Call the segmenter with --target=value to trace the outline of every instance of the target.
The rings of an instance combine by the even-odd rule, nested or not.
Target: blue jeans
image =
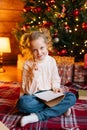
[[[48,119],[51,118],[58,116],[59,116],[65,113],[68,109],[69,108],[75,104],[76,102],[76,97],[73,93],[69,92],[66,92],[65,95],[64,99],[58,104],[52,107],[49,107],[44,104],[44,103],[39,100],[33,95],[24,95],[18,100],[17,107],[19,110],[19,111],[27,114],[32,113],[36,113],[40,121],[43,121]]]

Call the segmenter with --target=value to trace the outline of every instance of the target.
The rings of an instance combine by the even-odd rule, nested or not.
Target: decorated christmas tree
[[[33,30],[35,30],[39,28],[48,28],[50,31],[52,37],[52,41],[53,45],[50,49],[53,55],[68,56],[74,56],[77,61],[83,59],[85,53],[87,53],[87,0],[35,0],[21,0],[24,2],[24,6],[23,10],[22,15],[23,20],[19,23],[18,24],[14,31],[15,33],[15,35],[18,41],[20,41],[20,38],[24,33],[29,32],[29,33]],[[27,48],[27,45],[25,44],[21,47],[23,48]]]

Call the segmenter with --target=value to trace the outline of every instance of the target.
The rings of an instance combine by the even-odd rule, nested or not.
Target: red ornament
[[[31,7],[29,7],[25,6],[23,9],[23,10],[25,13],[30,11],[31,9]]]
[[[46,4],[47,6],[51,6],[55,4],[55,0],[47,0]]]
[[[51,22],[44,21],[43,24],[44,27],[49,27],[53,25],[53,23]]]
[[[51,0],[50,3],[53,4],[55,3],[55,0]]]
[[[67,54],[67,50],[66,49],[62,49],[60,52],[60,55],[63,56]]]
[[[85,23],[82,23],[82,28],[87,31],[87,22],[83,22]]]
[[[57,55],[60,55],[60,52],[58,50]]]
[[[79,11],[80,10],[76,9],[73,11],[73,15],[76,17],[79,15]]]
[[[65,29],[65,30],[69,30],[71,28],[66,24],[64,25]]]
[[[51,10],[50,6],[49,8],[48,6],[47,11],[50,12]]]
[[[36,7],[35,10],[35,12],[40,13],[41,11],[41,7]]]
[[[66,49],[64,49],[61,51],[62,53],[63,54],[67,53]]]
[[[53,38],[59,37],[58,36],[58,32],[55,32],[53,36]]]
[[[28,29],[30,27],[29,24],[25,24],[24,26],[23,24],[22,30],[26,31],[26,29]]]

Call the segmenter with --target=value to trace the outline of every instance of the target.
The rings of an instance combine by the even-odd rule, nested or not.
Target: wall
[[[17,55],[20,51],[19,50],[18,44],[13,34],[12,33],[12,29],[15,28],[16,24],[16,23],[21,21],[21,15],[23,8],[23,4],[22,0],[0,0],[0,37],[3,36],[8,36],[10,39],[11,49],[11,53],[6,54],[5,52],[4,57],[4,64],[15,64],[17,60]]]

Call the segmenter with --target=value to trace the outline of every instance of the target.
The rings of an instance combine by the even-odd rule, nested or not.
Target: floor
[[[0,72],[0,81],[12,81],[17,82],[15,81],[21,82],[21,73],[22,73],[20,69],[19,68],[18,70],[16,65],[11,65],[9,66],[5,66],[3,67],[5,71],[6,72]]]

